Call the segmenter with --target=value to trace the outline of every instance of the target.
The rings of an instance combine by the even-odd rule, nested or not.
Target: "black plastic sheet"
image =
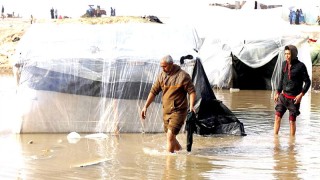
[[[196,128],[195,124],[196,122],[196,115],[193,111],[189,111],[187,115],[186,125],[187,137],[187,151],[190,152],[192,148],[193,140],[193,133],[195,132]]]
[[[187,137],[187,151],[191,151],[193,140],[193,135],[194,133],[205,136],[205,135],[224,134],[246,136],[244,126],[232,112],[229,108],[222,103],[222,101],[217,100],[215,95],[209,83],[208,79],[204,70],[201,62],[199,58],[197,58],[195,64],[192,76],[192,79],[195,86],[197,95],[196,100],[196,107],[197,115],[193,114],[189,112],[186,123]]]

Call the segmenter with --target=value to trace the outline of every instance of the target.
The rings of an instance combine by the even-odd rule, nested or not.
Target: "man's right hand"
[[[149,93],[148,97],[144,106],[142,110],[141,109],[141,114],[140,115],[143,120],[146,118],[147,108],[148,106],[149,108],[149,106],[153,101],[155,99],[155,95],[154,95],[151,93]]]
[[[277,93],[275,93],[274,98],[274,102],[277,103],[279,96],[279,94]]]
[[[148,108],[144,107],[141,112],[141,118],[144,119],[146,118],[147,109]]]

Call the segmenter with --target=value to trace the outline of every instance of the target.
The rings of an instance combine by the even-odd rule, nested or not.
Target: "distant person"
[[[296,12],[292,10],[291,13],[291,20],[292,24],[295,24],[296,16]]]
[[[32,14],[30,20],[31,24],[33,24],[34,19]]]
[[[115,14],[116,16],[115,9],[111,7],[110,14],[110,16],[115,16]]]
[[[274,97],[274,100],[276,104],[275,108],[276,112],[275,114],[274,129],[274,134],[278,135],[280,127],[281,120],[285,112],[289,109],[290,136],[295,136],[296,128],[296,118],[300,113],[299,108],[300,110],[300,105],[302,98],[309,89],[311,84],[311,81],[307,71],[307,69],[304,63],[298,60],[298,51],[296,47],[292,45],[285,46],[284,56],[286,60],[283,64],[281,72],[280,80]]]
[[[100,7],[101,6],[97,5],[96,13],[96,17],[101,17],[101,12]]]
[[[292,10],[290,10],[289,17],[290,24],[294,24],[295,20],[295,12]]]
[[[59,18],[58,17],[58,10],[56,8],[54,12],[55,19]]]
[[[300,11],[298,8],[296,11],[295,21],[295,25],[296,23],[298,26],[299,23]]]
[[[317,19],[317,21],[315,21],[319,24],[317,25],[320,25],[320,16],[318,16]]]
[[[2,19],[4,19],[4,6],[2,4],[1,15]]]
[[[290,8],[289,17],[289,21],[291,25],[292,23],[292,10]]]
[[[53,6],[50,11],[51,19],[54,19],[54,11]]]
[[[113,16],[113,9],[114,8],[110,7],[110,16]]]
[[[187,115],[188,108],[188,104],[187,93],[190,97],[189,106],[189,110],[195,112],[194,106],[196,95],[195,88],[192,82],[190,75],[183,70],[178,65],[174,64],[171,56],[167,55],[161,59],[160,64],[163,71],[159,74],[157,80],[153,85],[151,89],[145,104],[141,112],[141,118],[144,120],[147,114],[147,109],[152,102],[159,93],[162,92],[163,119],[164,125],[164,131],[166,132],[167,142],[167,151],[173,153],[173,152],[181,150],[181,146],[176,138],[186,119]]]
[[[301,24],[305,24],[305,19],[304,15],[302,11],[302,9],[300,9],[299,23]]]

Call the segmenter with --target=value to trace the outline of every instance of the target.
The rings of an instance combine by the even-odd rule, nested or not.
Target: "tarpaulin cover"
[[[197,95],[196,99],[197,117],[196,124],[196,128],[195,132],[200,135],[223,134],[241,135],[245,135],[243,123],[241,123],[228,107],[225,106],[222,101],[219,101],[216,97],[210,85],[202,65],[200,59],[197,59],[195,65],[192,77],[193,83],[195,84]]]
[[[140,113],[152,85],[160,71],[160,58],[167,54],[171,54],[175,62],[179,64],[180,57],[187,55],[197,56],[196,50],[200,48],[200,41],[195,30],[187,26],[177,26],[162,24],[121,24],[103,25],[35,24],[24,35],[16,50],[17,60],[15,64],[19,85],[17,91],[19,101],[17,111],[18,116],[21,123],[17,128],[16,132],[69,132],[73,131],[80,132],[163,132],[161,95],[158,96],[148,109],[148,115],[146,121],[141,121]],[[181,68],[187,71],[192,76],[197,89],[197,100],[199,104],[197,133],[202,134],[220,133],[229,134],[240,134],[244,132],[236,132],[231,126],[236,127],[238,121],[228,109],[221,102],[217,100],[209,84],[205,73],[199,60],[194,59],[182,64]]]
[[[146,121],[141,121],[140,113],[152,85],[161,69],[159,65],[160,59],[169,53],[178,65],[180,57],[189,54],[195,54],[201,43],[194,28],[187,25],[181,26],[153,23],[100,24],[95,25],[85,24],[74,24],[36,23],[29,28],[17,46],[15,67],[18,83],[17,95],[19,100],[17,107],[18,124],[16,131],[21,132],[101,132],[163,132],[161,96],[158,97],[148,110],[148,116]],[[182,68],[191,74],[193,69],[193,64],[185,64]]]

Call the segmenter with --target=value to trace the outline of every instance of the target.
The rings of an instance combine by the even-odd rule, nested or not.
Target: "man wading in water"
[[[182,149],[179,143],[176,138],[186,119],[188,108],[188,104],[187,93],[190,97],[189,110],[195,112],[194,106],[196,95],[195,88],[192,82],[190,75],[183,70],[178,65],[174,64],[171,56],[167,55],[161,59],[160,65],[163,71],[159,74],[157,80],[153,85],[147,98],[146,103],[141,112],[141,118],[144,119],[146,118],[147,109],[152,102],[158,94],[162,91],[163,116],[164,128],[167,138],[167,151],[172,153],[178,151]]]
[[[285,50],[284,53],[286,61],[283,64],[280,79],[275,96],[274,95],[274,100],[276,104],[275,110],[276,110],[274,126],[274,134],[277,136],[280,128],[281,119],[286,110],[289,110],[290,134],[291,136],[295,136],[296,128],[296,118],[300,113],[299,108],[300,110],[300,104],[301,100],[304,95],[308,90],[311,84],[311,81],[308,74],[305,64],[299,61],[297,55],[298,55],[298,51],[296,47],[292,45],[287,45],[289,46],[285,46]]]

